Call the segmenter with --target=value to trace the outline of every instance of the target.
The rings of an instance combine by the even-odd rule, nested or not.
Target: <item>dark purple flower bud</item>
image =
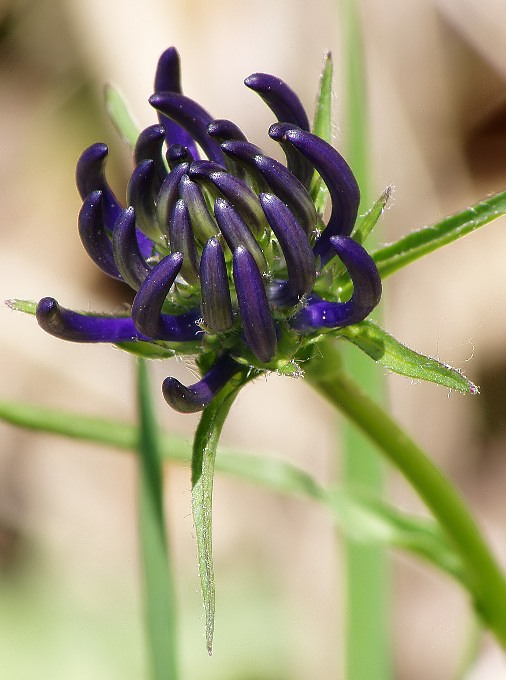
[[[134,300],[132,308],[132,316],[133,322],[138,331],[148,338],[171,341],[185,341],[195,339],[201,331],[196,322],[200,316],[198,310],[175,316],[161,313],[166,297],[176,278],[181,268],[183,257],[181,253],[173,253],[160,261],[150,272],[139,289]]]
[[[237,125],[231,121],[224,119],[216,119],[209,124],[207,129],[208,135],[220,142],[232,140],[247,141],[247,138]],[[225,161],[227,169],[231,174],[243,179],[245,175],[244,169],[239,163],[235,162],[232,158],[226,157]]]
[[[294,124],[303,129],[309,131],[310,127],[308,117],[300,100],[293,90],[280,78],[268,74],[260,73],[254,73],[244,80],[245,85],[259,94],[275,115],[280,122],[286,122]]]
[[[334,255],[330,245],[330,238],[335,235],[349,236],[356,221],[360,199],[359,187],[349,166],[339,153],[329,144],[322,139],[312,134],[297,128],[288,129],[273,125],[268,133],[278,141],[282,139],[290,143],[312,163],[326,184],[329,191],[332,204],[332,212],[327,227],[316,242],[314,247],[315,255],[320,256],[323,265]]]
[[[147,159],[140,162],[134,170],[130,178],[127,189],[127,201],[128,205],[134,207],[136,218],[138,228],[154,242],[159,241],[161,237],[161,234],[157,223],[155,203],[158,191],[158,183],[156,177],[155,166],[154,161]]]
[[[112,249],[115,262],[117,267],[123,278],[134,290],[138,289],[148,274],[150,270],[139,248],[137,237],[138,232],[135,226],[135,212],[133,207],[127,207],[121,214],[114,228],[112,236]]]
[[[329,239],[331,245],[347,269],[353,284],[353,295],[348,301],[339,303],[331,302],[315,298],[290,321],[291,325],[300,332],[312,332],[321,328],[333,328],[358,323],[367,317],[380,301],[382,287],[380,277],[374,261],[364,248],[349,237],[334,236]]]
[[[172,170],[180,164],[182,163],[189,164],[194,160],[188,148],[179,144],[173,144],[168,148],[166,156],[169,166],[171,170]]]
[[[270,310],[261,274],[253,257],[245,247],[239,247],[233,253],[233,275],[245,338],[250,349],[261,362],[266,363],[272,360],[276,353],[277,341],[275,325]]]
[[[207,127],[213,120],[209,113],[198,104],[191,99],[183,95],[172,92],[158,92],[150,97],[149,101],[151,105],[163,114],[175,121],[187,130],[190,134],[202,148],[210,159],[220,163],[224,162],[223,156],[218,143],[207,134]],[[191,152],[193,153],[192,147],[185,143],[185,146],[189,146]]]
[[[317,223],[317,214],[314,204],[306,190],[300,182],[285,166],[271,158],[262,154],[260,149],[254,145],[247,142],[237,141],[228,141],[221,144],[224,152],[239,161],[248,164],[257,170],[263,178],[272,192],[284,201],[290,208],[306,233],[310,235]]]
[[[208,134],[219,141],[220,143],[229,140],[234,140],[247,141],[247,138],[237,125],[231,121],[224,119],[216,119],[209,123],[207,130]]]
[[[86,251],[90,257],[101,270],[111,277],[121,280],[122,278],[114,259],[111,241],[104,224],[103,207],[103,198],[102,191],[98,190],[90,193],[85,199],[79,214],[78,223],[78,227],[81,240]]]
[[[39,301],[36,311],[36,317],[40,327],[48,333],[58,338],[74,342],[95,343],[103,342],[114,343],[138,340],[148,340],[135,327],[130,316],[90,315],[80,313],[61,307],[54,298],[46,297]]]
[[[287,160],[288,169],[296,176],[308,190],[314,173],[314,166],[298,151],[288,142],[283,138],[284,132],[293,128],[293,124],[284,122],[272,125],[269,132],[271,136],[279,142]]]
[[[196,383],[187,387],[183,385],[176,379],[172,377],[166,378],[161,388],[165,399],[170,406],[181,413],[193,413],[203,410],[213,398],[240,369],[240,367],[227,353],[220,358],[203,378]]]
[[[178,52],[173,46],[164,51],[159,60],[156,71],[154,86],[155,93],[162,92],[171,92],[182,93],[181,82],[180,61]],[[194,142],[190,134],[176,122],[165,116],[160,113],[158,113],[159,120],[165,129],[165,136],[167,145],[178,143],[188,147],[192,153],[193,157],[198,158],[197,150]]]
[[[216,224],[208,209],[204,196],[200,187],[185,174],[182,177],[179,183],[179,192],[181,197],[188,207],[192,226],[195,235],[198,241],[205,243],[208,239],[216,234],[218,229]]]
[[[183,261],[180,273],[187,282],[191,284],[197,284],[199,279],[198,272],[198,257],[194,238],[187,206],[183,200],[179,199],[176,203],[171,218],[169,228],[170,240],[170,244],[172,252],[180,252],[183,256]]]
[[[102,191],[103,199],[103,205],[104,223],[107,229],[111,231],[122,209],[122,207],[116,198],[109,186],[105,177],[105,159],[108,153],[108,147],[102,143],[96,143],[87,148],[81,155],[78,161],[76,169],[76,182],[81,198],[84,200],[88,194],[96,190]]]
[[[283,252],[286,264],[288,277],[284,290],[278,291],[281,295],[278,300],[270,299],[278,304],[295,304],[301,297],[310,293],[313,287],[316,277],[315,258],[307,236],[287,206],[278,198],[271,194],[260,194],[260,200],[265,214],[273,232],[276,236]]]
[[[200,264],[201,298],[201,311],[205,322],[210,331],[216,333],[222,333],[230,330],[234,322],[226,265],[222,248],[217,238],[213,236],[206,244],[202,253]]]
[[[210,161],[199,161],[192,163],[188,172],[190,178],[199,181],[206,181],[218,189],[221,193],[240,213],[255,236],[260,236],[264,229],[265,223],[265,218],[260,203],[256,194],[247,184],[237,177],[225,171],[217,164]]]
[[[282,80],[272,75],[261,73],[255,73],[244,80],[245,85],[259,94],[275,115],[279,122],[295,125],[304,130],[309,131],[310,127],[308,117],[300,100],[293,90]],[[287,157],[289,170],[299,179],[304,186],[308,187],[314,171],[312,165],[295,153],[287,144],[284,150]]]
[[[156,211],[158,224],[161,231],[168,239],[169,236],[169,221],[173,211],[175,204],[179,197],[179,182],[189,169],[189,163],[182,163],[174,168],[165,179],[161,187],[156,200]]]
[[[224,237],[227,244],[232,252],[241,245],[248,250],[254,258],[259,270],[264,274],[267,269],[267,264],[263,252],[246,223],[232,205],[222,198],[217,198],[214,204],[214,213],[220,230]]]
[[[159,185],[162,183],[167,175],[167,172],[163,158],[162,149],[165,137],[165,130],[162,125],[152,125],[141,132],[137,140],[134,151],[134,161],[137,166],[143,160],[151,159],[155,163],[156,174]]]

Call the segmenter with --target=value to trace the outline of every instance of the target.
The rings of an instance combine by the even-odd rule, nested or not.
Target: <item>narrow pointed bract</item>
[[[213,119],[204,107],[182,93],[179,54],[171,47],[159,58],[151,103],[158,112],[159,122],[141,131],[134,149],[135,166],[127,188],[125,208],[110,189],[104,172],[108,146],[98,143],[86,148],[77,163],[76,180],[83,202],[78,221],[81,240],[92,260],[108,275],[125,282],[136,292],[130,313],[124,316],[90,315],[62,308],[53,298],[42,298],[36,311],[40,326],[57,337],[73,341],[126,343],[123,348],[146,355],[195,354],[197,366],[206,368],[204,377],[188,387],[171,377],[164,382],[163,392],[168,404],[185,413],[203,409],[238,370],[251,374],[265,370],[289,370],[306,359],[323,334],[363,320],[380,301],[381,283],[374,261],[351,236],[361,198],[354,176],[344,159],[326,142],[310,132],[309,119],[297,95],[280,78],[259,72],[248,77],[244,83],[265,101],[277,120],[268,134],[281,145],[286,157],[286,165],[264,154],[261,148],[249,142],[239,127],[227,119]],[[308,191],[317,172],[328,187],[333,209],[326,225]],[[333,257],[340,258],[354,286],[350,300],[336,303],[336,288],[343,284],[342,268],[326,266]],[[208,157],[200,161],[198,147]]]

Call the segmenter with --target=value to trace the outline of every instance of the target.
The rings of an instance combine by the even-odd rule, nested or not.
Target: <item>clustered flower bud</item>
[[[165,401],[181,412],[201,411],[242,366],[249,365],[254,371],[272,370],[297,359],[302,348],[325,330],[338,328],[364,320],[379,302],[382,284],[374,262],[362,246],[350,237],[357,217],[360,196],[358,185],[347,163],[330,144],[310,132],[308,117],[298,97],[281,79],[259,72],[248,77],[244,83],[262,97],[277,119],[268,135],[282,146],[287,165],[265,155],[231,121],[214,119],[198,104],[181,93],[179,55],[170,47],[159,59],[151,103],[158,113],[159,122],[140,133],[134,151],[135,168],[127,185],[127,208],[122,207],[107,183],[104,169],[108,148],[99,142],[85,150],[77,163],[76,180],[83,203],[78,222],[81,240],[89,256],[104,273],[129,285],[136,293],[130,314],[121,316],[83,314],[63,308],[52,298],[42,298],[35,311],[40,327],[58,338],[79,342],[133,343],[154,345],[159,353],[179,351],[195,354],[204,374],[201,380],[187,388],[170,376],[163,383]],[[335,255],[345,267],[354,286],[350,300],[338,302],[320,296]],[[325,225],[308,190],[316,172],[328,188],[332,209]]]

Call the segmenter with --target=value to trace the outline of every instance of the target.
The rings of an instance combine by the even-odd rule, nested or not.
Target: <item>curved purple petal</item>
[[[269,298],[277,304],[296,304],[301,297],[310,293],[313,287],[316,277],[315,258],[307,236],[287,206],[278,198],[271,194],[260,194],[260,200],[265,214],[273,232],[276,236],[284,254],[288,276],[288,280],[283,288],[276,293],[281,294],[279,299]]]
[[[227,172],[219,165],[210,161],[198,161],[192,163],[188,172],[190,178],[199,181],[206,181],[218,189],[221,193],[240,213],[255,236],[259,236],[263,231],[265,226],[265,218],[257,194],[244,182],[232,174]]]
[[[267,269],[267,264],[262,250],[248,226],[239,213],[229,202],[222,198],[216,198],[214,205],[214,212],[220,230],[224,237],[227,244],[232,252],[241,245],[248,250],[254,258],[257,265],[261,272],[265,273]]]
[[[281,122],[270,127],[269,134],[278,141],[282,148],[286,158],[288,168],[300,181],[308,190],[315,170],[311,163],[283,137],[284,133],[288,130],[293,129],[293,123]]]
[[[173,144],[168,148],[166,156],[169,166],[171,170],[172,170],[182,163],[190,164],[194,160],[192,155],[187,147],[179,144]]]
[[[187,387],[171,376],[166,378],[162,386],[163,395],[168,404],[177,411],[184,413],[193,413],[203,410],[210,402],[217,393],[241,368],[229,355],[225,354],[221,357],[201,380],[194,384]]]
[[[153,241],[159,241],[161,236],[158,226],[156,210],[156,201],[158,190],[158,183],[156,177],[155,162],[149,158],[140,162],[134,170],[130,178],[127,188],[127,199],[128,205],[134,207],[137,225],[140,230]]]
[[[181,179],[187,172],[189,167],[189,163],[182,163],[174,168],[173,168],[162,184],[156,200],[156,211],[158,224],[161,231],[168,239],[169,236],[169,223],[175,204],[179,197],[179,183]]]
[[[221,144],[223,151],[231,157],[252,167],[258,171],[273,193],[283,200],[290,208],[306,233],[310,235],[317,223],[317,214],[312,200],[302,184],[285,166],[273,159],[262,154],[261,150],[254,145],[247,142],[237,141],[226,141]]]
[[[182,93],[181,80],[180,58],[177,51],[174,47],[170,47],[162,53],[158,62],[155,76],[154,87],[155,93],[169,91],[178,93]],[[165,127],[165,137],[168,145],[178,143],[188,147],[195,158],[198,158],[198,153],[194,142],[190,134],[176,122],[158,112],[159,121]]]
[[[239,247],[233,253],[233,275],[245,338],[250,349],[260,361],[266,363],[272,360],[276,354],[277,344],[276,329],[270,310],[260,271],[252,255],[243,247]]]
[[[117,268],[114,257],[110,238],[104,224],[103,205],[103,196],[102,191],[97,190],[90,193],[85,199],[79,214],[78,223],[79,234],[84,247],[89,256],[102,271],[115,279],[122,280],[122,276]]]
[[[76,184],[81,197],[84,200],[88,194],[96,190],[102,191],[103,197],[103,210],[105,227],[111,231],[122,209],[122,207],[109,186],[105,177],[105,160],[108,154],[108,146],[102,143],[95,143],[86,149],[81,155],[78,160],[76,168]]]
[[[94,343],[103,342],[114,343],[138,340],[149,340],[136,329],[130,316],[123,317],[102,315],[89,315],[80,313],[61,307],[54,298],[47,297],[40,300],[36,309],[36,318],[41,328],[50,334],[58,338],[73,342]]]
[[[134,161],[137,166],[141,161],[149,159],[153,160],[155,165],[158,182],[160,186],[167,175],[167,170],[163,159],[162,150],[165,137],[165,128],[161,125],[152,125],[142,131],[137,140],[134,151]]]
[[[207,111],[193,100],[181,94],[165,91],[156,93],[150,97],[149,102],[153,107],[176,122],[188,131],[191,135],[202,148],[210,159],[222,164],[224,160],[219,144],[208,135],[207,130],[208,125],[213,119]],[[187,144],[184,145],[189,147],[193,155],[193,149]]]
[[[150,271],[150,267],[147,264],[140,250],[137,238],[137,232],[135,222],[135,211],[133,207],[127,207],[121,214],[114,228],[112,236],[112,251],[116,265],[123,278],[134,290],[138,289]]]
[[[183,260],[181,268],[181,275],[189,284],[197,284],[199,280],[198,269],[198,256],[188,210],[184,200],[180,199],[176,203],[169,223],[170,244],[172,252],[180,252],[183,256]]]
[[[181,268],[183,257],[181,253],[173,253],[162,260],[151,270],[139,289],[135,297],[132,308],[132,319],[138,331],[149,338],[171,341],[183,341],[195,339],[201,331],[196,322],[200,315],[198,309],[177,316],[162,314],[161,312],[165,299]]]
[[[217,226],[209,210],[200,186],[194,182],[185,173],[182,177],[179,183],[179,192],[181,197],[188,207],[192,227],[197,240],[203,243],[216,234],[218,230]]]
[[[272,75],[261,73],[255,73],[244,80],[245,85],[259,94],[275,115],[280,123],[295,125],[304,130],[310,131],[310,124],[306,112],[299,98],[291,88],[282,80]],[[294,173],[304,186],[308,187],[314,171],[312,165],[298,154],[294,153],[290,146],[286,145],[285,151],[290,171]]]
[[[207,129],[208,135],[216,139],[220,142],[230,140],[234,140],[247,141],[247,138],[237,125],[231,121],[224,119],[216,119],[209,122]]]
[[[211,332],[222,333],[230,330],[234,322],[226,265],[222,248],[217,238],[213,236],[206,244],[202,253],[200,264],[201,296],[201,305],[202,315],[207,326]]]
[[[331,245],[346,267],[348,271],[354,287],[352,296],[348,301],[338,303],[321,300],[312,301],[294,317],[290,320],[291,326],[301,332],[312,332],[321,328],[333,328],[358,323],[367,317],[380,301],[382,288],[379,274],[374,261],[364,248],[349,237],[334,236],[329,239]]]
[[[327,186],[329,191],[332,204],[332,212],[327,226],[316,242],[314,248],[315,255],[321,257],[322,264],[326,263],[333,254],[330,244],[330,237],[335,236],[349,236],[356,221],[360,199],[360,191],[355,178],[349,166],[340,154],[329,144],[315,135],[297,128],[288,129],[273,125],[268,133],[276,140],[289,142],[313,164]]]

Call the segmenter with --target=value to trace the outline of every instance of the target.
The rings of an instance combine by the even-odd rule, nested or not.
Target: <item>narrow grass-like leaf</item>
[[[459,580],[463,580],[462,572],[456,555],[446,542],[437,525],[433,521],[408,516],[387,505],[341,489],[327,489],[319,484],[312,476],[287,462],[276,458],[218,448],[215,467],[217,471],[277,493],[316,501],[328,507],[341,531],[351,539],[363,543],[387,543],[423,557]],[[4,401],[0,403],[0,419],[17,426],[128,450],[136,451],[139,438],[139,428],[129,424],[40,407]],[[160,436],[160,447],[164,460],[187,465],[191,459],[191,448],[186,438],[161,431]]]
[[[192,459],[192,508],[197,540],[199,570],[205,614],[205,630],[207,651],[211,656],[213,643],[215,608],[215,586],[212,547],[212,495],[216,452],[220,434],[226,418],[236,396],[247,379],[243,377],[236,382],[227,384],[203,411],[194,439]]]
[[[340,330],[340,334],[357,346],[375,361],[396,373],[415,379],[429,381],[461,392],[474,394],[478,393],[478,388],[459,371],[437,360],[418,353],[408,348],[371,321],[367,320]]]
[[[315,115],[312,129],[313,133],[329,143],[332,141],[332,88],[333,66],[331,53],[330,52],[325,55],[323,69],[320,78],[320,83],[316,103]],[[328,197],[328,190],[320,175],[315,170],[310,187],[310,194],[312,199],[319,214],[323,214]]]
[[[375,202],[365,215],[359,217],[352,232],[351,237],[360,244],[363,244],[367,237],[371,232],[375,226],[383,212],[390,197],[392,192],[392,187],[387,187],[381,195]]]
[[[412,232],[394,243],[377,249],[372,255],[382,277],[386,277],[419,258],[466,235],[506,213],[506,192],[502,192],[484,200],[465,210],[445,218],[432,226],[424,227]]]
[[[146,629],[152,676],[154,680],[177,680],[177,629],[172,571],[170,567],[163,507],[163,475],[158,427],[150,392],[150,388],[146,364],[142,358],[137,363],[137,374],[139,417],[138,443],[139,461],[139,519],[141,558],[143,569],[145,596]]]
[[[121,138],[121,139],[133,149],[135,146],[139,133],[138,127],[134,121],[122,96],[118,90],[112,84],[107,84],[104,89],[104,97],[105,107],[109,117]]]

